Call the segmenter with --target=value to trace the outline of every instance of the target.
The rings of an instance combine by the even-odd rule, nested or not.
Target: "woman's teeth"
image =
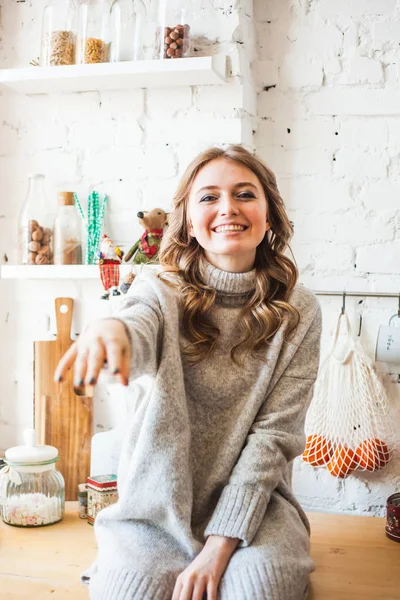
[[[219,226],[215,228],[215,232],[217,233],[221,233],[229,231],[244,231],[245,229],[245,227],[240,225],[231,225],[229,226]]]

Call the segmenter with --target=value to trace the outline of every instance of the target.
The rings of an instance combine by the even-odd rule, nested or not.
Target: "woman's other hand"
[[[217,591],[219,583],[225,571],[230,559],[240,540],[235,538],[229,538],[222,536],[216,536],[209,536],[203,549],[186,569],[178,576],[173,593],[172,600],[201,600],[205,597],[209,600],[217,600]]]

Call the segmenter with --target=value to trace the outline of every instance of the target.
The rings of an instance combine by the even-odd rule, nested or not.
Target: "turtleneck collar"
[[[218,295],[223,297],[225,301],[230,296],[230,303],[236,299],[240,302],[243,296],[247,296],[249,292],[255,288],[256,276],[256,269],[242,273],[229,272],[221,270],[210,264],[203,256],[201,259],[201,270],[204,281],[206,284],[216,289]]]

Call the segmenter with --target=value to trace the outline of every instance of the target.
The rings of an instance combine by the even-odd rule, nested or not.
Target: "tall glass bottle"
[[[48,201],[44,189],[44,180],[45,178],[43,174],[35,174],[29,176],[29,188],[27,197],[20,211],[18,226],[19,236],[19,260],[20,264],[29,265],[40,265],[53,264],[53,242],[54,220],[54,211]]]
[[[79,5],[78,22],[77,64],[87,63],[88,64],[110,62],[111,38],[111,17],[110,6],[108,0],[85,0]]]
[[[143,51],[144,39],[143,35],[147,16],[145,4],[142,0],[116,0],[112,3],[111,12],[112,40],[111,51],[111,61],[128,61],[139,60],[143,58]]]
[[[40,61],[41,66],[52,66],[71,65],[75,63],[76,45],[77,11],[71,0],[49,0],[43,11],[42,24],[41,52]]]
[[[185,57],[189,54],[190,48],[190,34],[191,24],[193,20],[193,12],[192,3],[185,0],[160,0],[158,10],[158,25],[156,41],[156,58],[167,59],[173,59]]]
[[[72,192],[59,192],[58,197],[58,209],[55,220],[54,231],[54,265],[71,265],[82,264],[82,222],[76,211],[74,193]]]

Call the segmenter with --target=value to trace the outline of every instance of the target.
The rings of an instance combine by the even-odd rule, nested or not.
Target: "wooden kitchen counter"
[[[80,583],[80,573],[91,564],[96,554],[96,547],[93,528],[85,519],[79,519],[77,502],[67,502],[64,519],[59,523],[50,526],[26,529],[7,525],[1,521],[0,528],[0,600],[44,600],[48,598],[52,600],[88,600],[87,586]]]
[[[308,513],[312,529],[312,555],[317,564],[317,569],[311,576],[312,588],[309,600],[400,600],[400,545],[387,539],[384,532],[385,519],[378,518],[316,513]],[[17,528],[0,523],[0,600],[7,600],[82,600],[88,600],[87,587],[80,583],[79,575],[94,559],[96,552],[93,529],[86,521],[78,518],[77,503],[68,502],[64,520],[57,525],[35,529]]]

